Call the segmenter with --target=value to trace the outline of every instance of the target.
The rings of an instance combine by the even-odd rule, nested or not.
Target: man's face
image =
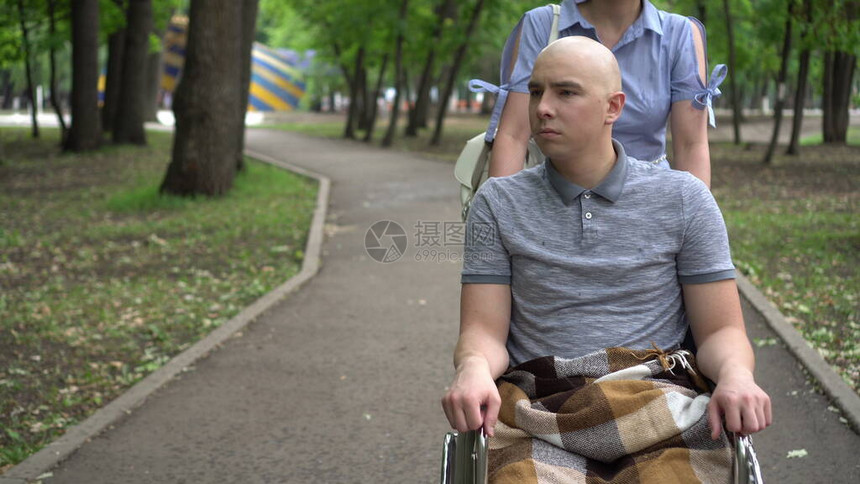
[[[532,135],[544,154],[555,160],[562,161],[574,153],[587,149],[590,144],[599,142],[601,133],[605,126],[607,110],[608,90],[601,82],[596,69],[587,69],[588,60],[579,56],[553,52],[542,56],[537,60],[529,84],[530,99],[529,114]]]

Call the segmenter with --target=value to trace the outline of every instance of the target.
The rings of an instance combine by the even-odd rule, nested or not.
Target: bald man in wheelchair
[[[441,403],[449,423],[460,432],[479,429],[489,436],[489,482],[699,482],[731,482],[732,450],[726,433],[752,434],[772,423],[770,397],[754,382],[754,354],[746,334],[725,225],[720,211],[708,188],[691,174],[667,169],[626,156],[623,146],[612,139],[612,127],[626,104],[619,69],[612,53],[600,44],[584,37],[567,37],[550,44],[536,59],[530,83],[529,117],[532,135],[546,158],[546,163],[508,177],[488,179],[471,203],[462,273],[460,332],[454,356],[455,376]],[[689,331],[695,345],[683,345]]]

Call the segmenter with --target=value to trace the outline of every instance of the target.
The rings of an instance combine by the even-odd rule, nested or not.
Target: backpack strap
[[[468,88],[473,92],[479,92],[492,93],[497,95],[496,103],[492,112],[488,127],[485,133],[485,141],[489,143],[493,141],[501,114],[503,108],[506,102],[508,91],[505,87],[509,80],[506,76],[510,76],[516,61],[516,55],[518,48],[520,31],[509,37],[503,53],[503,62],[505,57],[511,56],[510,66],[502,66],[502,86],[496,86],[490,83],[477,79],[470,80]],[[549,4],[553,12],[553,17],[548,37],[547,45],[552,42],[558,39],[559,34],[558,30],[560,14],[560,4]],[[517,30],[522,27],[518,25]]]
[[[553,14],[553,19],[548,40],[547,45],[548,45],[558,39],[558,29],[560,14],[560,4],[552,4]]]

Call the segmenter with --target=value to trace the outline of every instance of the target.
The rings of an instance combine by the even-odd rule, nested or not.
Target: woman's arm
[[[679,170],[688,171],[701,180],[710,188],[711,170],[707,129],[708,116],[707,111],[697,109],[687,100],[673,103],[670,114],[670,123],[672,138],[673,155],[672,160],[672,168]]]
[[[673,154],[672,165],[676,169],[690,172],[710,187],[711,171],[707,127],[708,120],[707,109],[697,109],[688,101],[679,101],[672,104],[670,115],[670,125],[672,137]],[[704,45],[704,34],[695,22],[689,21],[691,26],[699,77],[702,86],[707,85],[706,71],[707,63]]]
[[[494,142],[490,160],[489,177],[496,177],[512,175],[523,169],[529,139],[531,135],[528,114],[529,94],[510,91],[499,121],[499,125]]]

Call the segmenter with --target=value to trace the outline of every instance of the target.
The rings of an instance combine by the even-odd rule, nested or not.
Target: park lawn
[[[41,140],[32,140],[26,130],[0,128],[0,338],[0,471],[26,458],[186,348],[300,270],[305,243],[316,200],[316,182],[252,160],[238,176],[234,187],[225,197],[185,199],[156,194],[170,158],[172,134],[149,132],[149,147],[107,147],[90,154],[59,154],[57,130],[43,129]]]
[[[738,147],[727,144],[712,145],[713,167],[713,191],[723,211],[729,231],[733,255],[737,266],[774,304],[855,391],[860,391],[860,236],[860,147],[803,146],[800,159],[779,155],[774,166],[766,167],[760,163],[764,150],[763,146]]]
[[[857,129],[849,129],[849,147],[833,147],[816,144],[816,136],[802,140],[801,157],[784,156],[779,149],[772,167],[761,165],[765,149],[763,145],[749,144],[737,146],[727,143],[711,143],[713,192],[724,212],[736,265],[774,304],[855,391],[860,392],[860,246],[860,141]],[[453,115],[447,119],[442,142],[439,146],[429,147],[430,130],[422,130],[418,138],[395,139],[394,148],[420,153],[433,158],[453,162],[466,140],[486,128],[487,118],[470,115]],[[317,119],[304,117],[301,123],[284,123],[270,127],[320,136],[341,137],[343,130],[342,118],[322,114]],[[378,127],[374,139],[377,144],[385,129]],[[314,130],[313,125],[327,125],[325,130]],[[757,346],[776,342],[756,341]]]

